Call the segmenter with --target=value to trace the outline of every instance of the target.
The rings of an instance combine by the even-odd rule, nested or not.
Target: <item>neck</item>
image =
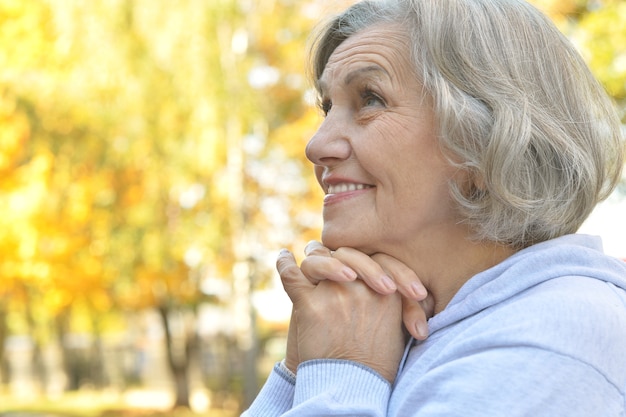
[[[415,272],[434,299],[434,314],[441,312],[448,304],[461,287],[471,278],[475,275],[496,265],[515,253],[515,249],[488,241],[473,242],[466,238],[445,240],[441,239],[430,240],[427,246],[413,247],[405,253],[396,257],[407,265]]]

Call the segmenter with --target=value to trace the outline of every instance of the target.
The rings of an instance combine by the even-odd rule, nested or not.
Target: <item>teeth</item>
[[[328,190],[328,194],[335,194],[360,190],[367,188],[371,188],[371,186],[365,184],[343,183],[341,184],[329,185]]]

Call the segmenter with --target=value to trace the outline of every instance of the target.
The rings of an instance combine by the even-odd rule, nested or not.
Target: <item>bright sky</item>
[[[598,205],[594,211],[580,229],[579,232],[589,234],[602,236],[605,253],[626,260],[626,196],[620,196],[614,193],[610,198]]]

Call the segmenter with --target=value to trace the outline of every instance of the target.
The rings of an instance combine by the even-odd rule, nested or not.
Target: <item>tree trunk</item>
[[[187,329],[183,329],[177,337],[172,333],[175,331],[172,327],[170,317],[172,311],[168,306],[162,305],[158,309],[163,325],[165,334],[168,364],[174,380],[175,394],[175,399],[174,408],[184,407],[190,408],[189,366],[193,347],[193,337],[188,334]]]
[[[78,389],[80,385],[80,376],[77,372],[76,362],[78,359],[78,355],[74,352],[71,351],[68,345],[68,340],[70,313],[69,309],[65,309],[58,313],[55,319],[57,342],[60,349],[61,355],[60,359],[61,367],[65,373],[67,382],[66,381],[65,391],[74,391]]]
[[[188,374],[187,367],[179,365],[172,367],[172,371],[174,379],[175,387],[175,401],[174,408],[183,407],[189,408],[190,406],[189,400],[190,394],[189,389]]]
[[[46,370],[43,360],[43,356],[41,340],[38,325],[35,320],[32,309],[33,305],[30,295],[29,293],[25,306],[25,316],[29,334],[32,340],[33,346],[31,357],[31,365],[32,363],[31,376],[36,385],[36,389],[39,391],[45,391],[47,379]]]
[[[9,362],[5,356],[5,343],[8,336],[7,313],[6,308],[3,301],[0,307],[0,386],[4,385],[8,385],[10,382],[10,373]]]

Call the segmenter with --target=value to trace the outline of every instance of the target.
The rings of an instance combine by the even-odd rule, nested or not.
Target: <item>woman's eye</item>
[[[370,96],[365,99],[365,103],[363,103],[367,106],[371,106],[376,105],[380,103],[380,99],[374,96]]]
[[[362,94],[363,100],[363,105],[367,107],[368,106],[376,106],[383,105],[384,107],[385,103],[384,100],[379,96],[377,94],[370,91],[367,91]]]

